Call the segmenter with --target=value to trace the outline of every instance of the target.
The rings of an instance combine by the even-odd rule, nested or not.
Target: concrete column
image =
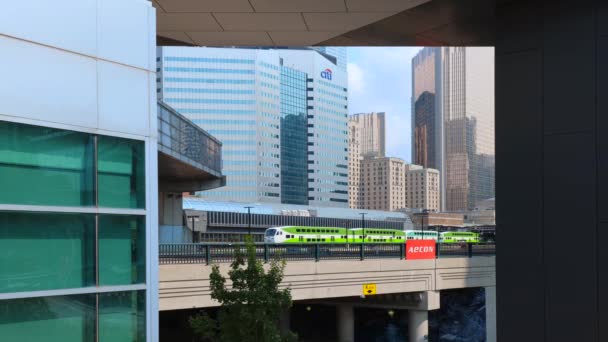
[[[409,310],[408,315],[408,322],[409,342],[423,342],[428,341],[428,311],[424,310]]]
[[[496,321],[496,287],[485,287],[485,300],[486,322],[486,342],[496,342],[497,338]]]
[[[281,334],[284,334],[290,331],[290,313],[289,309],[285,309],[287,310],[282,311],[280,316],[279,323],[279,327]]]
[[[352,305],[344,304],[340,304],[336,306],[337,318],[338,342],[354,342],[354,309]]]

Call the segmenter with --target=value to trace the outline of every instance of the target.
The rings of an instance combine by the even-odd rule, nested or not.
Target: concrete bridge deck
[[[419,292],[472,287],[495,287],[495,256],[474,256],[472,257],[451,257],[423,260],[381,259],[351,260],[321,260],[317,262],[305,261],[287,261],[283,286],[291,287],[293,300],[308,300],[358,296],[362,295],[362,284],[373,283],[377,285],[377,294]],[[212,266],[204,264],[160,264],[159,281],[159,306],[161,311],[210,307],[219,305],[210,298],[209,276]],[[227,272],[229,263],[220,264],[221,272]]]

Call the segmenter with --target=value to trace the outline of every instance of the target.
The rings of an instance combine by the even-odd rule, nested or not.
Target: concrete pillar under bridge
[[[408,310],[408,332],[409,342],[421,342],[428,341],[429,330],[428,329],[428,310]]]
[[[354,307],[395,309],[408,311],[406,322],[403,322],[408,326],[409,334],[409,341],[416,342],[428,341],[428,311],[439,309],[440,305],[440,295],[439,291],[427,291],[423,292],[407,293],[373,296],[369,296],[361,298],[342,299],[330,302],[324,301],[319,304],[336,305],[338,340],[340,342],[353,342],[355,338],[355,323]]]
[[[497,335],[496,312],[496,286],[490,287],[485,287],[485,300],[486,322],[486,342],[497,342]]]
[[[337,320],[338,342],[354,342],[355,333],[354,310],[353,305],[346,303],[338,304],[336,308]]]

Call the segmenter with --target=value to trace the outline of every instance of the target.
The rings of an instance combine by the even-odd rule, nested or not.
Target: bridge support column
[[[486,322],[486,342],[496,342],[497,338],[496,321],[496,286],[490,287],[485,287],[485,300]]]
[[[428,311],[424,310],[408,310],[408,320],[409,342],[423,342],[428,341]]]
[[[354,342],[354,309],[352,305],[346,304],[339,304],[336,308],[337,315],[338,335],[338,342]]]
[[[279,327],[280,331],[282,334],[286,334],[290,329],[290,313],[289,309],[287,309],[282,312],[281,313],[279,321]]]

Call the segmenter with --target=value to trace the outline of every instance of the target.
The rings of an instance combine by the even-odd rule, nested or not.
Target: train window
[[[296,232],[300,232],[300,229],[296,229]]]

